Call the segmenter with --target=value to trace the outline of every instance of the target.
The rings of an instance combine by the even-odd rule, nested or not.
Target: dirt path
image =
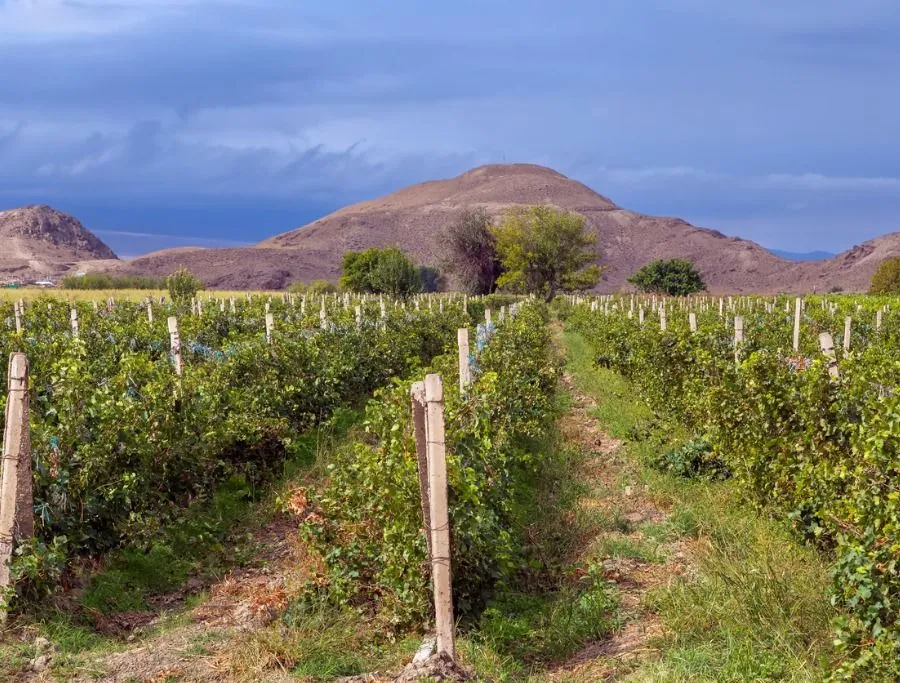
[[[604,433],[594,412],[598,403],[579,388],[577,378],[567,371],[563,378],[563,388],[571,398],[571,407],[560,420],[559,426],[567,443],[581,450],[586,456],[582,463],[580,478],[589,485],[589,491],[579,502],[582,512],[590,516],[597,534],[583,545],[584,560],[602,561],[606,576],[614,585],[620,596],[620,626],[609,638],[587,645],[567,661],[553,668],[538,680],[584,682],[621,680],[635,670],[641,662],[655,655],[654,640],[663,634],[662,625],[647,602],[648,595],[655,589],[690,571],[690,549],[684,540],[667,539],[664,533],[670,514],[639,481],[639,465],[626,452],[623,442]],[[557,345],[565,352],[560,338]]]

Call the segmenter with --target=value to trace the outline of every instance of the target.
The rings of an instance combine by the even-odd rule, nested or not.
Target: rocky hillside
[[[117,260],[114,252],[75,218],[47,206],[27,206],[0,212],[0,280],[20,280],[25,281],[48,277],[56,277],[66,272],[79,262],[93,260]]]
[[[700,269],[712,293],[844,291],[864,291],[882,258],[900,254],[900,233],[886,235],[823,262],[797,262],[781,258],[753,242],[695,226],[677,218],[655,217],[626,210],[586,186],[548,168],[524,163],[481,166],[455,178],[416,184],[375,200],[353,204],[300,228],[263,241],[255,247],[219,249],[182,248],[159,251],[127,262],[84,260],[116,258],[110,250],[72,218],[45,207],[31,207],[0,213],[0,239],[12,246],[0,254],[0,275],[57,274],[73,263],[83,270],[117,270],[123,273],[164,276],[185,265],[214,289],[280,289],[295,281],[322,278],[336,280],[344,252],[375,246],[397,246],[411,254],[419,264],[438,265],[442,230],[469,207],[481,206],[497,217],[511,206],[545,203],[582,214],[598,237],[601,263],[607,266],[606,277],[597,290],[608,293],[627,287],[627,276],[654,259],[677,257],[689,259]]]
[[[605,292],[616,291],[625,285],[627,277],[642,265],[657,258],[682,257],[691,259],[699,268],[714,291],[750,291],[765,287],[793,265],[751,241],[727,237],[715,231],[699,229],[680,219],[648,216],[626,210],[582,184],[550,169],[530,164],[506,164],[479,167],[452,179],[414,185],[382,198],[349,206],[299,229],[265,240],[259,247],[296,249],[319,254],[330,272],[335,270],[344,251],[384,245],[396,245],[411,253],[422,264],[438,263],[441,230],[469,206],[482,206],[496,216],[511,206],[544,203],[582,214],[596,233],[602,253],[600,261],[608,267],[606,278],[599,289]]]

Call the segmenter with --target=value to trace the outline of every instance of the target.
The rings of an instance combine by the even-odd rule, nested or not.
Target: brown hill
[[[46,206],[28,206],[0,212],[0,273],[4,279],[26,281],[46,277],[60,276],[80,261],[103,259],[118,259],[114,252],[75,218]]]
[[[468,207],[482,206],[497,216],[510,206],[545,203],[582,214],[597,233],[602,251],[601,262],[608,266],[606,278],[598,289],[605,292],[618,290],[626,284],[626,278],[641,266],[657,258],[682,257],[692,260],[701,271],[713,291],[751,291],[768,285],[775,275],[788,272],[793,265],[752,242],[697,228],[680,219],[652,217],[621,209],[607,198],[551,169],[529,164],[506,164],[479,167],[453,179],[428,182],[406,188],[382,198],[349,206],[299,229],[266,240],[258,246],[297,249],[322,255],[328,272],[336,272],[342,252],[375,246],[396,245],[408,252],[421,264],[437,264],[440,250],[440,231]]]
[[[597,291],[610,292],[627,287],[626,278],[643,265],[658,258],[684,257],[698,266],[712,293],[760,292],[865,291],[876,267],[885,256],[900,255],[900,233],[883,236],[825,262],[799,263],[781,259],[754,242],[699,228],[679,219],[645,215],[620,208],[609,199],[551,169],[529,164],[504,164],[479,167],[452,179],[416,184],[384,197],[348,206],[299,229],[267,239],[254,247],[218,249],[184,248],[159,251],[127,262],[79,263],[77,267],[84,270],[105,269],[128,273],[164,276],[185,265],[214,289],[279,289],[293,282],[322,278],[337,280],[343,252],[375,246],[398,246],[422,264],[435,265],[439,262],[441,231],[469,207],[482,206],[496,216],[511,206],[545,203],[582,214],[597,234],[602,253],[599,261],[609,268]],[[17,211],[37,211],[62,216],[49,209],[31,207]],[[56,264],[72,262],[74,258],[52,260]],[[31,253],[19,246],[9,251]],[[0,272],[9,271],[0,258]],[[88,258],[104,258],[102,252]]]

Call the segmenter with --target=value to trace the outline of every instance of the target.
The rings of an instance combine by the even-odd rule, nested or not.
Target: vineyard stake
[[[153,313],[152,302],[148,300],[147,305],[147,309],[148,321],[151,325],[153,322]]]
[[[428,374],[425,379],[427,454],[429,481],[429,503],[432,540],[432,556],[431,560],[436,618],[437,653],[446,653],[451,659],[455,659],[454,630],[448,502],[448,491],[443,409],[444,405],[442,380],[440,374]]]
[[[11,353],[8,372],[8,389],[2,457],[0,461],[0,590],[10,586],[10,565],[15,539],[31,538],[34,530],[30,439],[28,419],[28,362],[24,353]],[[0,597],[0,622],[5,622],[7,616],[5,604]]]
[[[831,333],[824,332],[819,335],[820,348],[827,360],[829,374],[832,379],[838,379],[840,376],[835,350],[834,343]]]
[[[793,332],[793,349],[795,353],[799,352],[800,342],[800,329],[802,306],[802,301],[800,297],[797,297],[795,301],[794,327]]]
[[[461,394],[465,394],[466,388],[471,383],[469,357],[469,332],[468,328],[459,328],[457,337],[458,343],[459,386]]]
[[[697,332],[697,320],[695,312],[689,312],[689,322],[690,330],[693,334]]]
[[[272,313],[266,313],[265,316],[266,340],[268,344],[272,344],[273,340],[274,322],[274,317]]]
[[[170,344],[176,375],[182,376],[182,362],[180,338],[179,334],[177,317],[169,317],[167,323],[170,336]]]
[[[425,387],[425,382],[414,382],[411,387],[411,407],[416,446],[421,505],[423,517],[423,523],[428,551],[428,558],[430,563],[432,556],[432,540],[430,518],[430,511],[429,482],[427,452],[427,433]]]
[[[849,315],[845,319],[844,333],[843,344],[843,349],[845,353],[849,352],[851,347],[851,331],[852,319]]]
[[[740,348],[744,341],[744,320],[742,316],[735,316],[734,321],[734,345],[735,361],[740,362]]]
[[[22,334],[22,313],[19,302],[17,302],[14,307],[14,313],[16,329],[17,334]]]
[[[76,309],[72,308],[70,312],[70,321],[73,339],[78,339],[79,335],[79,329],[78,314]]]

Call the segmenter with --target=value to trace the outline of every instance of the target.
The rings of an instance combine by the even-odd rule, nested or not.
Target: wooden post
[[[148,322],[152,324],[153,322],[153,313],[152,302],[148,300],[147,304],[147,308]]]
[[[359,305],[355,306],[355,311],[356,325],[357,329],[361,329],[362,325],[362,307]]]
[[[73,339],[77,339],[79,336],[79,326],[77,309],[72,308],[70,312],[70,321]]]
[[[833,339],[831,334],[827,332],[823,332],[819,336],[820,347],[823,354],[826,358],[828,362],[828,368],[829,374],[832,379],[838,379],[840,375],[835,350]]]
[[[234,297],[230,297],[230,313],[235,315],[236,311],[236,302]]]
[[[485,322],[489,325],[490,325],[492,321],[491,316],[491,311],[489,308],[485,308],[485,313],[484,311],[485,318]]]
[[[22,321],[22,311],[19,302],[16,302],[14,308],[14,312],[16,331],[17,334],[21,334],[23,330]]]
[[[179,334],[177,318],[173,316],[168,318],[167,323],[170,336],[170,344],[176,375],[182,376],[182,362],[180,338]]]
[[[428,551],[428,558],[430,563],[432,556],[432,539],[430,519],[430,506],[428,464],[427,453],[427,433],[425,387],[425,382],[414,382],[411,388],[411,406],[418,464],[418,471],[423,519],[423,523]]]
[[[734,321],[734,345],[735,361],[739,363],[740,357],[740,348],[744,341],[744,321],[742,316],[735,316]]]
[[[695,312],[689,312],[689,325],[691,333],[697,333],[697,320]]]
[[[272,313],[266,313],[265,316],[266,340],[268,344],[273,344],[274,318]]]
[[[468,328],[458,328],[458,351],[459,379],[460,393],[464,394],[471,381],[469,359],[469,332]]]
[[[882,326],[883,318],[883,311],[880,307],[876,314],[876,330],[880,330]]]
[[[28,407],[28,362],[24,353],[11,353],[8,371],[8,389],[2,457],[0,461],[0,593],[10,585],[10,565],[15,540],[31,538],[34,530],[31,461]],[[5,604],[0,597],[0,622],[6,622]]]
[[[664,304],[660,306],[659,311],[660,328],[664,333],[667,329],[667,319],[665,306]]]
[[[844,333],[843,344],[843,349],[844,353],[849,353],[851,346],[851,331],[852,319],[849,315],[845,319]]]
[[[429,483],[429,503],[432,540],[432,572],[436,620],[437,652],[447,654],[451,659],[455,658],[454,627],[452,596],[451,560],[446,453],[445,446],[442,381],[440,374],[428,374],[425,380],[427,452]]]
[[[793,349],[795,353],[799,352],[800,344],[800,328],[802,308],[802,299],[798,296],[795,301],[794,321],[793,338]]]

